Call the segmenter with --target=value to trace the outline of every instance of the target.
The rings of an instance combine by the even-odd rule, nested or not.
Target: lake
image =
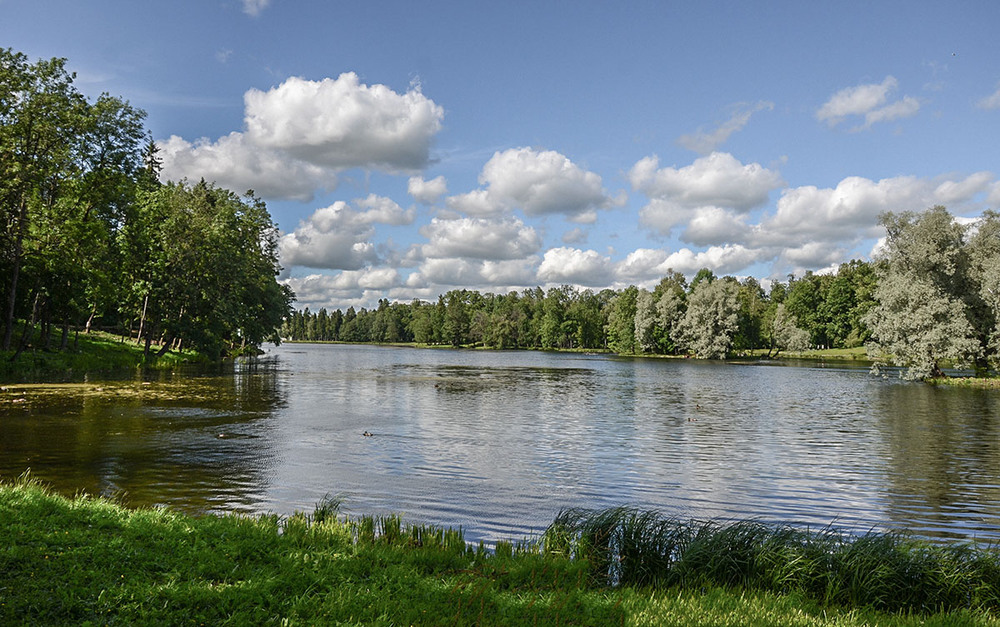
[[[464,528],[468,540],[521,539],[538,535],[562,508],[629,505],[687,518],[747,518],[862,531],[893,528],[935,538],[1000,539],[1000,396],[996,392],[933,386],[872,377],[866,367],[843,363],[731,363],[516,351],[438,350],[369,346],[295,344],[269,348],[261,359],[208,373],[160,373],[60,387],[11,387],[0,396],[0,477],[10,481],[27,470],[64,493],[115,495],[132,505],[164,505],[183,512],[308,512],[326,494],[343,496],[346,514],[400,513],[405,521]]]

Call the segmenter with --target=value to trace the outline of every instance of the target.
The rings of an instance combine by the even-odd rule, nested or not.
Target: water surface
[[[401,513],[407,521],[463,527],[472,541],[537,535],[563,507],[638,506],[684,517],[749,517],[816,526],[831,524],[855,530],[897,528],[932,537],[1000,539],[1000,409],[996,392],[936,387],[877,378],[850,364],[779,365],[620,358],[598,355],[437,350],[360,346],[296,344],[272,347],[263,359],[214,374],[162,374],[85,386],[86,393],[52,394],[12,387],[0,395],[0,477],[10,479],[27,470],[62,491],[117,495],[132,505],[164,505],[187,512],[290,512],[311,509],[325,494],[343,495],[347,513]]]

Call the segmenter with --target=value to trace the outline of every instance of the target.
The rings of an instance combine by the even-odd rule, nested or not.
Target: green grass
[[[866,348],[862,346],[861,347],[834,349],[820,349],[804,351],[781,351],[778,355],[778,359],[801,359],[824,360],[851,360],[870,361]]]
[[[927,379],[926,382],[936,385],[942,385],[956,387],[974,388],[981,389],[1000,389],[1000,377],[948,377]]]
[[[577,532],[567,526],[566,516],[538,543],[500,543],[492,550],[466,544],[460,531],[405,524],[394,516],[348,519],[339,514],[336,499],[324,499],[311,515],[247,517],[233,516],[190,517],[160,509],[130,510],[106,499],[59,497],[28,479],[0,486],[0,624],[161,624],[256,625],[261,624],[454,625],[999,625],[990,612],[981,608],[889,614],[869,608],[821,602],[801,591],[775,592],[732,584],[718,585],[698,576],[686,584],[607,582],[594,575],[609,566],[597,556],[584,557]]]
[[[145,358],[142,346],[130,341],[123,342],[120,336],[96,331],[87,334],[81,333],[75,339],[71,336],[67,350],[55,350],[29,349],[22,352],[14,359],[15,351],[0,352],[0,381],[33,381],[57,379],[71,379],[87,373],[113,373],[143,367],[170,368],[181,364],[201,362],[205,359],[192,351],[169,352],[154,362]],[[58,346],[58,339],[53,339],[53,346]]]
[[[652,586],[659,588],[727,587],[784,594],[797,593],[824,605],[872,608],[885,611],[926,613],[941,610],[974,609],[1000,611],[1000,554],[991,547],[968,544],[938,544],[894,532],[871,532],[857,536],[830,529],[810,530],[751,521],[730,522],[681,520],[646,511],[617,508],[597,511],[573,510],[563,511],[545,534],[550,549],[588,561],[593,580],[608,585]]]

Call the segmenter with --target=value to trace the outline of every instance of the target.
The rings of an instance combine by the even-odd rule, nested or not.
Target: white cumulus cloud
[[[501,260],[522,259],[537,253],[541,247],[541,239],[534,229],[513,218],[499,220],[478,218],[462,218],[454,220],[433,219],[431,223],[421,228],[420,233],[426,237],[429,243],[422,247],[422,253],[425,258],[466,258],[488,260]]]
[[[659,168],[659,161],[657,156],[646,157],[635,164],[628,174],[633,188],[641,191],[651,198],[670,202],[685,208],[714,206],[746,211],[766,203],[771,191],[781,188],[784,184],[780,174],[756,163],[744,164],[728,153],[717,152],[696,160],[691,165],[680,168]]]
[[[746,216],[737,213],[730,210],[717,207],[702,207],[695,210],[693,215],[680,237],[684,241],[699,246],[716,245],[727,242],[740,241],[749,229],[746,223]]]
[[[428,205],[434,204],[443,196],[447,193],[447,184],[444,176],[439,176],[430,180],[425,180],[419,176],[414,176],[409,178],[408,183],[408,194],[418,202]]]
[[[608,285],[613,277],[613,266],[610,258],[602,255],[593,250],[583,250],[566,247],[552,248],[544,253],[544,257],[538,269],[538,278],[543,282],[553,284],[569,284],[595,287]]]
[[[575,222],[590,223],[596,221],[596,211],[614,206],[617,202],[604,191],[600,175],[582,169],[565,156],[555,151],[538,151],[528,148],[517,148],[495,153],[484,166],[478,181],[485,188],[448,198],[448,205],[451,209],[471,215],[484,216],[520,209],[528,216],[537,216],[560,213]]]
[[[766,250],[749,248],[741,245],[728,245],[724,246],[714,246],[699,252],[684,248],[667,255],[659,267],[661,277],[668,268],[689,276],[694,274],[702,268],[709,268],[718,275],[735,274],[753,264],[771,257],[772,253]]]
[[[159,144],[162,165],[161,178],[176,181],[186,178],[198,180],[202,178],[239,193],[252,189],[259,195],[266,198],[284,198],[305,201],[312,200],[317,189],[334,190],[337,185],[337,174],[320,167],[289,158],[278,152],[259,148],[250,143],[242,133],[232,133],[213,142],[205,138],[192,143],[174,135]]]
[[[670,167],[660,168],[658,158],[654,156],[643,158],[632,167],[628,174],[632,187],[642,192],[651,200],[638,212],[641,224],[663,235],[669,235],[674,228],[685,224],[689,225],[683,237],[693,243],[720,243],[719,239],[731,235],[735,226],[720,223],[720,216],[739,216],[768,202],[770,193],[784,185],[780,174],[755,163],[744,164],[729,154],[717,152],[696,160],[690,165],[679,168]]]
[[[296,266],[324,269],[359,270],[378,261],[375,245],[370,241],[375,234],[374,224],[387,224],[400,225],[412,223],[416,212],[412,209],[404,210],[389,199],[371,195],[355,202],[362,210],[355,209],[343,201],[339,201],[328,207],[317,209],[292,232],[282,236],[279,241],[280,260],[285,267]]]
[[[295,277],[286,279],[282,282],[292,288],[296,295],[296,309],[308,307],[314,312],[323,307],[330,309],[345,309],[350,306],[360,307],[369,306],[379,298],[384,297],[385,292],[402,286],[403,282],[397,271],[390,268],[377,268],[341,272],[335,275],[313,274],[303,277]]]
[[[889,96],[898,86],[898,81],[892,76],[888,76],[879,84],[864,84],[846,88],[837,92],[816,111],[816,118],[834,127],[849,117],[856,116],[864,118],[865,122],[860,128],[866,128],[876,123],[914,116],[919,110],[920,104],[917,99],[907,96],[893,102],[888,102]]]
[[[317,189],[333,190],[336,186],[338,172],[352,168],[375,169],[390,172],[416,172],[430,163],[430,147],[441,126],[444,110],[415,88],[400,94],[383,85],[364,85],[354,73],[346,73],[335,79],[312,81],[294,77],[267,91],[252,89],[245,93],[245,131],[231,133],[215,141],[203,138],[193,143],[176,136],[162,142],[163,179],[204,178],[238,191],[252,188],[265,198],[310,200]]]
[[[989,192],[993,175],[987,172],[980,172],[961,179],[933,180],[910,176],[893,177],[876,181],[861,177],[846,177],[834,188],[818,188],[814,186],[804,186],[786,190],[778,201],[776,212],[762,221],[753,236],[757,243],[795,247],[807,242],[849,242],[879,235],[878,216],[885,211],[919,211],[938,204],[946,205],[956,211],[982,194]]]
[[[244,95],[246,132],[261,146],[282,150],[304,161],[338,169],[359,167],[399,171],[415,171],[427,166],[432,140],[441,128],[443,109],[414,88],[401,95],[384,85],[364,85],[355,73],[343,73],[338,78],[313,81],[293,77],[267,92],[251,89]]]

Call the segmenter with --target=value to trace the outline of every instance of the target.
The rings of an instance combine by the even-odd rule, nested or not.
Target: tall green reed
[[[560,513],[541,539],[546,552],[587,560],[593,580],[606,585],[616,585],[695,588],[717,586],[783,593],[798,592],[823,602],[895,611],[901,610],[925,612],[966,608],[1000,609],[1000,554],[993,547],[974,544],[942,545],[896,532],[869,532],[859,536],[830,528],[812,530],[751,520],[730,522],[685,520],[627,507],[602,510],[569,509]]]

